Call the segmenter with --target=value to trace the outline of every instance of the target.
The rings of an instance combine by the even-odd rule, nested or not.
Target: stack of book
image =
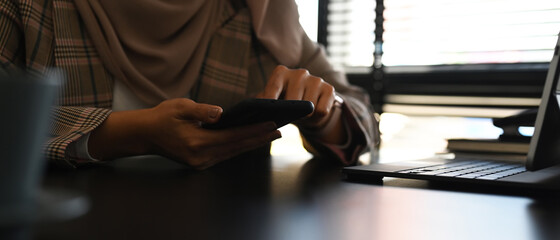
[[[506,141],[494,139],[448,139],[448,144],[447,149],[453,152],[475,152],[498,153],[525,154],[527,154],[529,150],[529,141]]]
[[[530,140],[531,138],[520,133],[519,129],[523,126],[534,126],[535,121],[538,110],[537,108],[530,108],[515,115],[503,118],[496,118],[492,119],[494,126],[501,128],[503,132],[498,139],[447,139],[448,145],[447,147],[448,151],[456,155],[484,155],[485,157],[496,156],[503,156],[509,159],[510,158],[525,160],[529,150]]]
[[[515,159],[525,159],[529,149],[529,140],[512,141],[508,141],[496,139],[448,139],[447,150],[455,155],[468,156],[478,156],[502,158]]]

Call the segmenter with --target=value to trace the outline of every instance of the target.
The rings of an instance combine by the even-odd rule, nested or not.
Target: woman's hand
[[[311,115],[304,119],[297,122],[297,125],[306,129],[319,131],[323,129],[330,120],[337,121],[332,125],[334,129],[328,129],[328,133],[323,135],[323,140],[330,143],[341,143],[346,140],[346,136],[340,116],[333,116],[333,108],[335,100],[335,91],[334,87],[320,78],[312,75],[306,69],[290,69],[281,65],[276,67],[271,75],[267,84],[263,92],[259,93],[257,97],[261,98],[295,100],[305,100],[313,102],[315,109]]]
[[[220,118],[222,111],[221,107],[204,104],[200,104],[188,99],[180,98],[165,101],[153,108],[133,111],[114,112],[95,130],[91,134],[89,142],[90,153],[94,158],[105,159],[134,155],[149,154],[159,154],[187,164],[197,169],[204,169],[244,152],[255,149],[267,144],[281,136],[274,123],[270,122],[223,130],[209,130],[200,127],[202,123],[214,123]]]

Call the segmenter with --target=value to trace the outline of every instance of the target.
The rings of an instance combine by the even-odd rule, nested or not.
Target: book
[[[529,150],[529,141],[508,141],[493,139],[447,139],[448,144],[447,147],[448,151],[453,152],[474,152],[497,153],[525,154],[527,154]]]

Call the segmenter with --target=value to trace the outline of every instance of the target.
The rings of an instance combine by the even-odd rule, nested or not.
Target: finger
[[[214,105],[197,103],[189,99],[182,100],[178,104],[179,113],[177,114],[182,118],[188,120],[196,120],[207,123],[213,123],[219,120],[223,111],[221,107]]]
[[[259,97],[271,99],[278,99],[285,87],[286,83],[287,83],[285,77],[284,79],[284,74],[289,70],[287,67],[280,65],[274,69],[262,94],[259,94]]]
[[[295,70],[292,70],[291,74],[284,76],[289,78],[285,80],[288,82],[288,83],[286,88],[284,92],[284,98],[288,100],[301,100],[305,91],[306,83],[310,75],[308,71],[304,69],[299,69]]]
[[[312,117],[318,120],[323,118],[329,115],[331,109],[334,104],[335,96],[334,88],[330,85],[323,85],[321,89],[321,93],[318,100],[315,110]]]
[[[276,130],[263,135],[249,138],[239,141],[222,145],[215,148],[213,151],[216,154],[211,161],[207,162],[208,167],[216,164],[222,161],[229,159],[238,155],[242,153],[250,151],[266,145],[275,140],[276,139],[281,138],[281,132],[278,130]]]
[[[276,139],[281,138],[281,132],[278,130],[276,130],[260,136],[253,137],[246,139],[237,142],[224,145],[222,147],[223,150],[222,153],[229,158],[233,157],[241,153],[249,151],[260,147],[270,143],[271,142]]]
[[[237,142],[246,139],[256,136],[260,136],[274,131],[277,129],[275,122],[266,122],[264,123],[255,124],[228,129],[216,130],[204,130],[207,134],[203,135],[204,138],[200,144],[203,146],[214,146]]]
[[[320,87],[323,82],[324,81],[320,78],[314,76],[310,76],[312,77],[309,77],[305,87],[304,94],[302,100],[311,101],[315,105],[317,105],[319,96],[320,94]]]

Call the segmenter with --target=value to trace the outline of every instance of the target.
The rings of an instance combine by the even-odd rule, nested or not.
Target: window
[[[413,113],[432,112],[437,114],[500,117],[512,114],[520,110],[538,106],[546,74],[560,27],[560,5],[547,0],[522,1],[518,0],[472,0],[464,1],[426,0],[422,1],[406,0],[384,0],[384,22],[382,62],[384,66],[384,110],[389,111]]]
[[[536,107],[539,103],[542,89],[555,41],[560,30],[560,6],[551,0],[453,0],[318,0],[319,24],[323,22],[326,26],[319,26],[318,40],[327,46],[327,52],[333,63],[346,69],[350,81],[370,91],[376,111],[391,111],[409,113],[426,113],[430,106],[435,114],[486,116],[504,116],[523,109]],[[449,109],[462,109],[462,112],[452,113]],[[299,0],[300,4],[307,0]]]
[[[353,67],[372,67],[374,47],[373,43],[374,39],[375,0],[331,0],[328,4],[327,48],[327,52],[332,63],[340,67],[352,68]],[[319,0],[296,0],[300,14],[300,22],[308,35],[313,40],[317,40],[317,32]]]
[[[346,67],[369,67],[373,65],[375,14],[375,1],[371,0],[331,0],[328,6],[327,50],[332,62],[336,65]]]
[[[300,16],[299,19],[300,23],[308,36],[312,41],[317,41],[318,19],[318,0],[297,0],[295,1],[298,6],[298,11]]]
[[[548,0],[469,0],[465,1],[431,0],[416,1],[412,0],[385,0],[383,46],[383,65],[388,66],[460,64],[503,63],[549,62],[552,55],[552,47],[556,44],[557,35],[560,30],[560,6],[557,2]]]

